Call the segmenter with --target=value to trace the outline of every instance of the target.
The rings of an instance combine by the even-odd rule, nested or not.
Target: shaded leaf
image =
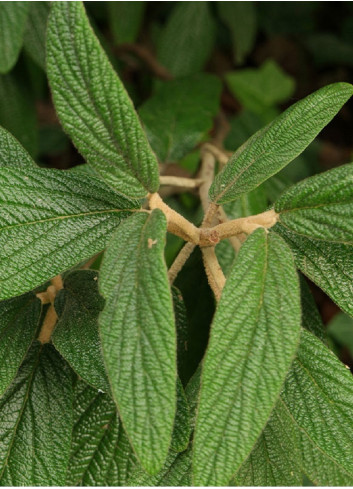
[[[29,7],[29,3],[24,1],[12,2],[8,2],[2,1],[0,4],[0,51],[1,55],[0,60],[0,73],[6,73],[12,69],[16,62],[22,46],[23,40],[23,36],[26,24],[27,15]]]
[[[136,41],[143,18],[146,5],[146,3],[142,1],[136,1],[132,2],[128,1],[120,1],[118,2],[111,2],[107,3],[108,13],[108,19],[115,44],[131,43]]]
[[[30,2],[28,19],[26,29],[24,35],[24,48],[34,61],[44,70],[46,69],[45,49],[46,39],[46,33],[48,17],[50,9],[50,1],[37,1],[35,2]]]

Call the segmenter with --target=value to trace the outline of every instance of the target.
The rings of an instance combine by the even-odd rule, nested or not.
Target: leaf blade
[[[6,73],[12,69],[16,62],[21,50],[29,5],[27,2],[2,2],[0,12],[0,50],[1,54],[0,65],[0,73]]]
[[[81,2],[61,2],[53,5],[49,19],[47,39],[47,64],[48,76],[57,112],[64,128],[86,160],[99,175],[112,187],[133,198],[144,198],[148,192],[157,192],[159,185],[158,165],[155,157],[150,148],[131,101],[121,82],[114,71],[92,30]]]
[[[262,228],[252,234],[242,246],[232,271],[227,280],[213,323],[209,345],[204,363],[198,416],[195,431],[194,454],[194,483],[202,485],[226,485],[249,453],[265,425],[278,396],[296,349],[299,338],[301,318],[298,278],[290,251],[282,241],[270,241]],[[262,407],[261,414],[256,407],[259,401]],[[285,310],[286,319],[280,319]],[[282,325],[287,324],[285,333]],[[246,328],[242,326],[246,320]]]

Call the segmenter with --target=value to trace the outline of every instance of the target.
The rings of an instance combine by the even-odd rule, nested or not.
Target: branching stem
[[[37,297],[41,300],[42,304],[46,304],[51,303],[47,311],[39,334],[38,339],[42,344],[49,343],[57,321],[58,317],[54,306],[55,298],[59,290],[63,289],[63,283],[61,275],[59,275],[51,279],[51,285],[48,286],[46,292],[38,293]]]
[[[172,285],[178,274],[195,248],[197,246],[193,243],[189,242],[187,242],[180,251],[168,271],[168,276],[170,284]]]

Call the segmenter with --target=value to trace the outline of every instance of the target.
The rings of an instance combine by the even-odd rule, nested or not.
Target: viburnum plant
[[[252,202],[260,185],[281,170],[309,145],[353,94],[353,87],[345,82],[328,85],[296,103],[254,135],[231,156],[219,144],[221,128],[211,140],[201,143],[201,167],[195,179],[160,175],[159,164],[130,99],[95,36],[80,2],[53,2],[47,32],[47,71],[55,107],[61,124],[87,163],[68,171],[39,168],[13,136],[2,128],[0,132],[0,480],[2,485],[301,485],[303,473],[318,484],[353,485],[353,376],[326,345],[321,320],[301,272],[323,289],[347,313],[353,316],[353,164],[347,164],[299,182],[282,193],[270,208],[254,215],[231,218],[239,202]],[[189,381],[183,374],[185,355],[185,307],[179,290],[172,284],[196,247],[201,249],[205,270],[217,305],[204,358]],[[198,194],[205,213],[196,225],[166,204],[162,190],[171,186]],[[186,242],[168,271],[164,255],[167,231]],[[154,144],[162,151],[179,151],[163,138],[164,123],[162,104]],[[105,250],[99,272],[89,269],[93,257]],[[140,112],[150,141],[147,107]],[[226,250],[237,256],[224,267]],[[160,90],[174,90],[173,82]]]

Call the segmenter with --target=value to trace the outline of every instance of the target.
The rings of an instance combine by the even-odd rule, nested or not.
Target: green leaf
[[[333,301],[337,303],[342,310],[353,316],[353,247],[351,246],[339,243],[332,243],[306,238],[288,230],[280,224],[276,224],[273,230],[281,235],[292,249],[297,267],[312,281],[331,297]]]
[[[293,420],[305,438],[303,443],[310,444],[306,448],[320,452],[320,459],[324,469],[326,459],[347,477],[353,480],[353,449],[351,440],[353,435],[353,379],[351,373],[323,343],[313,335],[302,329],[300,345],[295,359],[286,381],[282,398]]]
[[[104,306],[104,299],[98,294],[98,273],[91,270],[77,270],[66,276],[64,280],[64,287],[56,297],[55,306],[59,319],[52,338],[53,344],[78,375],[86,382],[92,386],[108,393],[110,389],[104,366],[98,329],[98,316]]]
[[[158,60],[167,68],[170,73],[176,77],[181,77],[196,73],[202,70],[211,53],[215,39],[215,26],[213,18],[210,12],[210,7],[209,2],[201,1],[197,2],[192,2],[180,3],[175,6],[161,34],[158,47]]]
[[[217,5],[220,17],[230,30],[232,39],[234,59],[237,64],[241,64],[252,49],[254,45],[256,37],[256,12],[253,1],[239,1],[235,2],[219,1]]]
[[[0,76],[0,125],[7,129],[24,147],[33,157],[37,151],[38,136],[37,121],[33,97],[28,88],[28,81],[21,80],[17,78],[12,74]]]
[[[256,69],[251,68],[227,73],[226,80],[228,86],[230,90],[245,108],[260,115],[269,108],[286,101],[292,96],[295,88],[295,83],[293,78],[284,72],[278,64],[273,60],[270,59],[265,61],[261,67]]]
[[[14,378],[37,332],[41,315],[41,302],[33,293],[29,293],[20,297],[0,302],[0,397]]]
[[[150,213],[139,213],[126,220],[116,233],[110,243],[102,263],[99,284],[100,290],[107,302],[100,316],[100,329],[104,358],[114,398],[117,403],[120,415],[132,445],[143,467],[151,474],[157,473],[166,458],[171,438],[176,406],[176,339],[172,301],[164,258],[164,251],[166,228],[166,220],[164,214],[157,209]]]
[[[209,344],[204,363],[199,408],[195,431],[194,454],[194,485],[226,485],[248,455],[265,425],[275,404],[298,344],[301,320],[301,314],[298,279],[290,250],[282,240],[268,236],[263,228],[252,233],[242,246],[225,286],[213,322]]]
[[[139,205],[109,189],[104,183],[91,177],[62,171],[37,168],[23,168],[18,166],[13,168],[0,168],[1,199],[0,236],[1,257],[0,262],[0,299],[5,299],[28,291],[61,272],[86,259],[103,249],[113,231],[119,224],[121,219],[130,215],[132,207]]]
[[[342,312],[340,312],[334,316],[334,317],[329,323],[327,327],[327,333],[330,338],[334,340],[337,345],[341,346],[345,346],[349,351],[351,356],[353,357],[353,318]]]
[[[177,359],[178,373],[183,383],[187,377],[187,358],[189,327],[186,308],[180,291],[174,286],[171,287],[172,293],[174,312],[176,329],[177,339]]]
[[[174,162],[180,160],[198,144],[213,125],[213,117],[218,113],[221,88],[220,79],[210,74],[199,74],[194,76],[164,83],[152,97],[147,100],[139,110],[139,114],[144,125],[150,144],[161,162]]]
[[[69,464],[66,484],[74,486],[125,486],[135,467],[136,460],[120,421],[115,404],[107,394],[99,393],[80,380],[75,387],[74,412],[74,426],[72,438],[71,456]]]
[[[316,336],[322,341],[325,342],[326,340],[326,333],[324,325],[316,304],[309,287],[305,278],[300,274],[301,299],[302,311],[302,326]]]
[[[219,204],[234,200],[253,189],[279,171],[303,151],[337,113],[345,102],[350,98],[353,92],[352,85],[345,83],[334,83],[319,90],[293,105],[267,126],[256,133],[235,152],[225,167],[216,177],[210,189],[210,199]]]
[[[36,166],[36,164],[28,153],[12,134],[2,127],[0,125],[0,168],[6,167],[21,166]]]
[[[244,486],[302,486],[301,456],[299,444],[299,435],[288,412],[281,402],[278,401],[265,428],[258,439],[254,448],[248,458],[243,464],[234,478],[235,485]]]
[[[45,51],[46,35],[47,24],[50,7],[50,1],[37,1],[29,3],[29,12],[27,24],[24,36],[24,47],[26,51],[35,62],[44,70],[46,69]]]
[[[18,58],[23,42],[23,36],[26,24],[27,15],[29,6],[28,2],[21,1],[15,2],[8,2],[2,1],[0,4],[0,51],[1,55],[0,60],[0,73],[6,73],[12,69]]]
[[[190,416],[188,403],[185,395],[183,387],[179,378],[178,377],[176,386],[177,388],[177,406],[176,413],[174,421],[174,428],[173,432],[171,445],[170,449],[177,452],[181,452],[187,449],[191,432],[190,420]]]
[[[30,350],[13,383],[0,400],[0,437],[2,441],[0,445],[0,482],[2,486],[64,486],[66,481],[66,473],[70,450],[72,423],[72,372],[52,346],[35,343]]]
[[[125,43],[131,43],[135,42],[138,36],[145,10],[146,3],[142,1],[136,1],[132,2],[128,1],[121,1],[117,2],[111,2],[107,3],[109,25],[115,44],[117,45]]]
[[[47,34],[47,70],[54,101],[58,115],[65,130],[86,160],[103,179],[112,187],[133,198],[144,198],[148,191],[157,192],[159,185],[158,164],[145,136],[132,103],[123,85],[115,73],[89,23],[82,2],[58,2],[52,5]]]
[[[308,178],[289,188],[279,199],[275,204],[275,209],[279,214],[279,222],[285,227],[303,236],[328,241],[353,245],[353,162]]]

